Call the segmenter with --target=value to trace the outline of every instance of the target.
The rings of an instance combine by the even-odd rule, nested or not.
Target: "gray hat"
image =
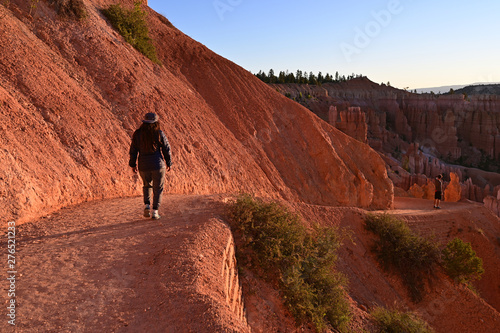
[[[144,119],[143,122],[144,123],[154,123],[158,121],[159,119],[158,115],[154,113],[151,112],[146,114]]]

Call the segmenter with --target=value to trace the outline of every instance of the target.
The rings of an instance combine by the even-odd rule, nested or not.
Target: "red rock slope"
[[[407,290],[398,275],[384,271],[371,250],[375,237],[364,228],[364,219],[367,211],[355,208],[335,207],[325,207],[301,204],[295,204],[296,210],[301,212],[306,221],[318,221],[323,224],[339,226],[352,231],[352,239],[346,242],[339,252],[338,268],[347,275],[349,282],[349,294],[360,311],[370,310],[378,306],[413,311],[426,321],[437,333],[462,332],[498,332],[500,325],[500,291],[499,287],[500,265],[500,244],[496,236],[500,234],[500,220],[480,204],[469,202],[461,202],[457,203],[443,202],[441,211],[433,209],[431,200],[397,197],[394,203],[395,209],[389,213],[407,222],[411,229],[421,235],[433,238],[442,248],[451,240],[457,237],[471,243],[478,256],[483,260],[484,273],[481,280],[473,282],[476,293],[462,285],[456,284],[439,269],[436,277],[431,283],[427,282],[422,302],[414,303],[410,300]],[[355,313],[355,322],[360,320]]]
[[[26,220],[63,206],[89,200],[138,194],[140,185],[127,166],[129,139],[145,112],[157,111],[173,147],[174,167],[169,179],[168,191],[172,193],[216,193],[248,191],[263,195],[320,204],[388,208],[392,203],[392,188],[382,161],[368,146],[351,139],[325,123],[301,106],[281,96],[240,67],[217,55],[172,27],[166,19],[148,8],[148,20],[163,66],[154,64],[130,46],[111,27],[98,10],[110,1],[84,1],[90,16],[81,22],[60,18],[46,2],[39,2],[31,14],[28,2],[12,0],[8,7],[0,6],[0,172],[1,210],[5,219]]]

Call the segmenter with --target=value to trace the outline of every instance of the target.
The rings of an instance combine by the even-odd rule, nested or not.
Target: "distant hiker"
[[[435,179],[435,193],[434,208],[436,209],[440,209],[441,207],[439,206],[440,202],[441,199],[442,201],[442,184],[443,186],[442,178],[442,174],[439,174]]]
[[[135,131],[133,135],[129,153],[130,157],[129,165],[136,174],[138,170],[143,182],[143,195],[145,207],[144,210],[144,217],[150,217],[156,220],[160,218],[158,211],[164,186],[164,182],[166,171],[170,171],[172,165],[170,147],[169,143],[164,133],[160,130],[159,117],[154,113],[147,113],[140,128]],[[150,214],[152,193],[153,194],[152,209],[152,214]],[[136,163],[138,156],[138,167]]]

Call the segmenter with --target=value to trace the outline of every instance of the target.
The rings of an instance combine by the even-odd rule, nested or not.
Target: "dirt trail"
[[[127,198],[88,203],[60,211],[45,218],[18,226],[18,264],[16,332],[92,332],[247,332],[246,323],[231,312],[235,305],[230,303],[227,288],[228,272],[224,273],[224,262],[229,262],[231,258],[226,258],[232,238],[229,228],[220,220],[222,196],[167,196],[161,209],[162,217],[157,221],[141,217],[142,198]],[[10,331],[3,319],[0,331]]]
[[[231,231],[223,220],[223,203],[228,197],[223,195],[202,196],[168,195],[160,211],[162,218],[157,221],[141,217],[142,198],[125,198],[86,203],[61,210],[46,217],[17,226],[17,243],[16,332],[202,332],[248,332],[249,328],[244,314],[235,261]],[[500,263],[496,238],[500,233],[500,220],[476,203],[442,203],[443,210],[433,210],[431,201],[397,197],[394,210],[389,213],[402,217],[414,228],[425,234],[432,234],[443,243],[457,235],[470,242],[484,261],[486,273],[476,286],[484,301],[465,289],[457,289],[443,278],[417,307],[406,302],[405,290],[394,277],[381,271],[369,250],[372,237],[362,226],[365,211],[357,208],[320,206],[296,203],[292,205],[309,221],[348,227],[353,231],[354,243],[347,242],[340,252],[339,269],[349,276],[350,295],[357,313],[353,327],[366,328],[369,324],[363,309],[378,304],[405,304],[420,313],[440,332],[449,332],[457,329],[457,317],[468,319],[460,324],[472,333],[475,327],[487,331],[500,325],[498,281]],[[292,321],[279,304],[278,296],[255,281],[255,295],[247,293],[249,308],[248,318],[255,332],[265,332],[269,327],[294,332]],[[0,332],[14,332],[4,319],[0,324]],[[253,281],[248,275],[243,278],[245,286]],[[468,301],[456,303],[459,298]]]

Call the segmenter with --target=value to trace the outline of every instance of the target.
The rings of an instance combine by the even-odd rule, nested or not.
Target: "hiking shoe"
[[[143,216],[146,217],[150,217],[150,206],[148,205],[146,205],[144,209],[144,213]]]
[[[159,219],[160,219],[160,217],[158,213],[158,210],[153,210],[153,212],[151,218],[156,220]]]

